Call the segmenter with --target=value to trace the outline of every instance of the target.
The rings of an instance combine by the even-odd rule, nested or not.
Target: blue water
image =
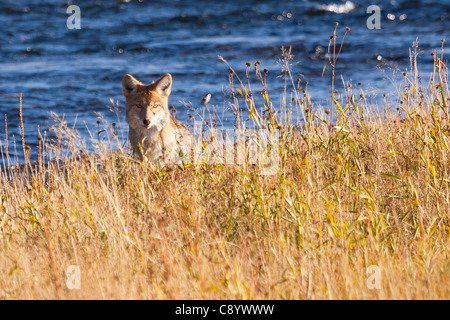
[[[173,76],[172,94],[168,103],[178,108],[177,118],[188,121],[192,111],[186,105],[199,109],[201,99],[208,93],[212,94],[210,104],[216,107],[225,126],[231,126],[234,118],[227,102],[228,66],[217,58],[220,54],[244,78],[246,62],[262,61],[261,68],[269,68],[268,87],[273,102],[280,101],[284,80],[280,78],[281,66],[278,62],[282,46],[292,46],[294,76],[309,81],[309,90],[316,106],[329,104],[330,75],[329,68],[322,78],[322,70],[327,61],[326,52],[335,21],[339,22],[339,33],[350,27],[337,67],[338,88],[341,81],[340,76],[356,85],[361,82],[361,86],[376,102],[383,93],[391,94],[395,89],[386,76],[393,76],[392,70],[409,68],[409,49],[417,38],[421,49],[420,68],[425,82],[432,67],[431,49],[440,48],[442,37],[450,41],[450,1],[425,0],[359,1],[282,1],[278,0],[256,1],[226,1],[222,2],[169,0],[159,1],[75,1],[71,3],[79,6],[81,11],[81,29],[69,30],[66,25],[68,3],[54,0],[34,1],[1,0],[0,5],[0,138],[3,146],[5,139],[3,116],[7,114],[9,140],[13,136],[20,147],[19,108],[19,94],[23,93],[23,108],[26,143],[32,146],[32,157],[36,155],[37,129],[38,124],[42,134],[52,136],[48,130],[54,124],[49,118],[49,111],[54,111],[80,131],[81,135],[89,140],[88,127],[97,138],[97,112],[101,113],[107,121],[118,123],[119,130],[126,136],[121,81],[124,74],[130,73],[146,84],[168,72]],[[368,5],[379,5],[381,9],[381,29],[369,30],[366,25]],[[111,99],[117,100],[122,111],[118,118],[107,109]],[[22,153],[10,147],[10,154],[22,161]]]

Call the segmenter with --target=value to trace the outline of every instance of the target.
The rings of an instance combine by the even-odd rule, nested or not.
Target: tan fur
[[[193,140],[193,136],[189,129],[182,123],[174,119],[169,110],[168,102],[168,98],[171,92],[172,78],[170,74],[165,75],[155,82],[155,81],[148,85],[143,84],[128,74],[124,76],[122,84],[123,88],[123,93],[126,98],[126,120],[129,125],[129,138],[134,153],[142,159],[146,158],[155,164],[164,165],[170,163],[181,163],[180,150],[185,151],[184,154],[188,153]]]

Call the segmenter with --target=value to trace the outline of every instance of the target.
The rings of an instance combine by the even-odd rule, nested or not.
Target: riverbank
[[[364,93],[347,91],[347,97],[335,105],[335,120],[330,130],[328,113],[316,114],[301,83],[294,99],[285,98],[286,113],[305,115],[306,122],[301,130],[272,110],[269,99],[265,115],[254,113],[255,119],[280,130],[277,172],[271,175],[261,175],[255,165],[188,165],[168,170],[149,167],[137,161],[120,148],[96,157],[86,156],[83,161],[66,161],[63,167],[57,162],[42,166],[33,163],[22,168],[29,171],[27,178],[16,172],[0,175],[2,190],[0,212],[0,299],[373,299],[449,299],[450,261],[449,243],[450,229],[450,165],[448,110],[448,91],[444,64],[436,58],[436,73],[429,87],[422,90],[414,73],[405,75],[405,90],[399,94],[399,104],[390,106],[381,114],[370,113],[370,101],[365,100]],[[251,98],[235,79],[235,104],[252,107]],[[71,266],[77,266],[79,273],[69,273]],[[67,157],[76,157],[79,150],[74,149]]]

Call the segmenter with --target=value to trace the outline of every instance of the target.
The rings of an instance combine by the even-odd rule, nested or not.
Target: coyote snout
[[[180,151],[190,149],[193,136],[189,129],[182,123],[174,119],[169,110],[168,103],[168,98],[171,92],[172,78],[170,74],[165,75],[155,82],[155,81],[148,85],[143,84],[127,73],[123,79],[123,93],[126,98],[126,120],[129,125],[129,138],[134,153],[138,155],[141,159],[145,157],[159,164],[165,164],[169,161],[180,163]]]

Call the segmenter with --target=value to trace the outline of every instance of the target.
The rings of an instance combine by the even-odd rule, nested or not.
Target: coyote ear
[[[141,83],[133,77],[131,75],[127,74],[128,75],[125,75],[122,82],[123,90],[123,95],[126,97],[135,93],[136,88],[140,85],[142,85],[142,83]]]
[[[159,94],[162,95],[169,96],[171,92],[172,78],[170,74],[168,73],[162,77],[155,83],[155,87]]]

